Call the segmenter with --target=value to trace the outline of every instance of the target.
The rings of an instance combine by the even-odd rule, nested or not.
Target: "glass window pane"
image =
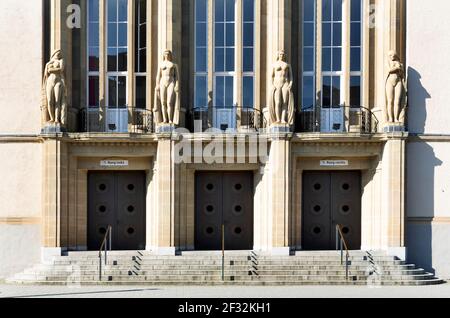
[[[195,107],[200,107],[205,108],[208,106],[207,93],[207,77],[205,76],[196,76],[195,89]]]
[[[206,22],[207,20],[207,0],[195,0],[196,4],[196,21],[198,22],[203,21],[201,22]]]
[[[109,108],[116,108],[117,106],[117,97],[116,99],[117,93],[117,81],[116,77],[112,76],[108,77],[108,104]]]
[[[244,30],[243,37],[243,45],[246,46],[254,46],[254,27],[253,23],[244,23],[243,32]]]
[[[140,36],[139,37],[139,47],[142,48],[146,48],[146,32],[147,26],[148,25],[144,24],[140,26],[139,29]]]
[[[315,94],[314,89],[314,77],[312,76],[304,76],[303,79],[303,98],[302,109],[307,110],[313,109],[314,105],[314,98]]]
[[[108,22],[113,22],[117,21],[117,0],[108,0],[107,4],[108,8]]]
[[[196,72],[206,72],[207,70],[207,49],[205,48],[197,48],[196,51]]]
[[[224,94],[226,93],[224,92],[225,86],[225,78],[221,76],[217,76],[219,77],[216,77],[215,98],[215,107],[222,107],[222,109],[225,105]]]
[[[206,47],[207,45],[207,24],[205,23],[197,23],[196,26],[196,45],[199,46]],[[222,35],[223,37],[223,32]]]
[[[94,46],[98,47],[99,45],[99,23],[89,23],[89,46]]]
[[[138,2],[139,8],[139,16],[137,15],[135,15],[139,17],[139,22],[141,23],[145,23],[147,19],[147,8],[146,10],[147,4],[147,0],[139,0],[139,4]]]
[[[226,46],[234,46],[235,44],[235,27],[234,23],[227,23],[226,26]]]
[[[351,46],[360,46],[361,44],[361,24],[359,23],[352,23],[351,26]]]
[[[215,71],[217,72],[221,72],[225,71],[225,50],[220,48],[218,50],[216,47],[215,52]]]
[[[325,46],[331,46],[332,44],[332,24],[330,23],[323,23],[322,28],[322,45]]]
[[[99,107],[99,77],[97,76],[90,76],[89,79],[89,92],[88,103],[89,107],[95,107],[95,108]]]
[[[95,72],[99,71],[99,48],[97,47],[93,47],[89,48],[89,58],[88,62],[89,66],[89,71]]]
[[[332,100],[332,106],[338,106],[341,104],[340,100],[341,94],[340,81],[340,77],[336,76],[334,76],[332,80],[333,80]]]
[[[325,21],[331,21],[332,11],[332,0],[322,0],[322,20]]]
[[[246,72],[253,72],[254,70],[254,57],[253,48],[244,48],[243,51],[243,71]]]
[[[303,0],[304,8],[303,6],[304,13],[303,11],[304,21],[314,21],[315,19],[315,0]]]
[[[243,80],[243,107],[252,108],[254,108],[254,78],[252,77],[244,77]]]
[[[118,46],[127,46],[127,24],[125,23],[122,23],[118,24]]]
[[[113,72],[117,71],[117,49],[115,48],[111,49],[108,49],[108,70],[109,72]]]
[[[116,47],[117,45],[117,24],[115,23],[108,23],[108,31],[107,29],[108,35],[108,47]]]
[[[225,0],[226,2],[226,21],[235,21],[235,0]]]
[[[136,79],[136,108],[138,108],[145,109],[147,105],[146,104],[146,77],[144,76],[137,76]]]
[[[327,108],[329,108],[331,105],[331,77],[327,76],[325,76],[323,77],[322,96],[322,107]]]
[[[234,93],[233,95],[234,88],[233,84],[234,82],[234,78],[230,76],[227,76],[225,79],[225,106],[230,108],[234,106]]]
[[[225,11],[224,13],[225,8],[225,4],[224,1],[226,0],[215,0],[215,21],[217,22],[221,22],[225,21]]]
[[[361,13],[362,3],[361,5],[362,0],[351,0],[351,21],[361,21]]]
[[[250,21],[254,21],[254,0],[244,0],[244,9],[243,7],[244,15],[244,21],[248,22]]]
[[[333,51],[333,66],[332,70],[337,72],[342,70],[342,49],[340,48],[334,48]]]
[[[234,63],[235,61],[235,53],[234,55],[235,50],[233,49],[226,49],[226,66],[225,71],[229,72],[233,72],[235,69]]]
[[[363,106],[361,104],[361,77],[357,76],[352,76],[350,80],[350,106],[355,107]]]
[[[225,24],[223,23],[216,23],[215,26],[215,46],[218,47],[222,46],[222,48],[225,44],[224,42],[225,30],[224,31]],[[206,46],[206,38],[205,41],[205,45],[203,46]]]
[[[350,59],[351,71],[357,71],[355,72],[361,71],[361,52],[360,48],[351,48]]]
[[[314,49],[312,48],[306,48],[304,49],[303,58],[303,71],[306,72],[310,72],[314,71],[314,58],[315,60]]]
[[[139,67],[138,72],[146,72],[146,58],[147,60],[146,53],[146,49],[143,49],[139,51]]]
[[[126,22],[127,21],[128,9],[128,0],[118,0],[118,3],[119,17],[118,21],[122,22]]]
[[[127,102],[126,97],[127,99],[126,92],[126,77],[122,76],[119,76],[118,79],[118,105],[120,108],[124,108],[127,106]]]
[[[333,0],[333,20],[336,21],[342,21],[342,0]]]
[[[341,46],[342,44],[342,24],[340,23],[334,23],[333,26],[333,46]]]
[[[89,21],[94,22],[98,22],[99,20],[99,0],[89,0]]]
[[[325,71],[331,71],[331,49],[325,48],[322,52],[322,70]]]
[[[314,23],[304,23],[303,36],[303,40],[304,46],[315,46],[315,36]]]
[[[119,48],[118,51],[118,71],[122,72],[127,71],[127,49],[125,48]]]

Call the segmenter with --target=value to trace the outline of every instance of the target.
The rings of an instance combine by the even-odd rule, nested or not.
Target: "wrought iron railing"
[[[194,108],[189,111],[187,115],[187,128],[192,132],[201,131],[203,132],[211,128],[215,128],[223,131],[232,130],[240,130],[245,129],[259,131],[267,126],[266,121],[261,111],[257,109],[249,107],[241,107],[232,106],[228,107],[211,107],[213,108],[202,107]]]
[[[296,115],[296,132],[319,132],[340,133],[359,132],[357,133],[372,134],[378,132],[379,122],[377,118],[370,109],[360,106],[357,107],[341,106],[329,108],[314,108],[304,109]]]
[[[129,107],[125,108],[106,108],[102,109],[96,108],[85,108],[80,111],[79,120],[79,132],[105,133],[122,133],[143,134],[152,133],[155,131],[152,111],[133,107]]]

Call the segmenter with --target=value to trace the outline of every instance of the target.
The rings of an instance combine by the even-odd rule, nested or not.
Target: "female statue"
[[[292,89],[293,83],[292,68],[286,61],[286,55],[284,51],[278,52],[277,61],[273,66],[271,75],[272,81],[271,97],[269,106],[270,118],[272,124],[285,124],[292,125],[294,122],[294,110],[295,112],[294,99]]]
[[[46,98],[43,98],[43,105],[42,109],[43,115],[43,120],[44,124],[49,123],[53,123],[59,125],[65,125],[66,105],[66,88],[64,71],[65,73],[65,64],[62,55],[61,50],[56,50],[52,55],[50,60],[45,66],[43,82],[43,94]]]
[[[179,87],[179,74],[177,65],[172,62],[173,57],[171,50],[165,50],[163,56],[163,60],[158,69],[155,92],[155,116],[157,124],[171,124],[178,125],[179,123],[180,104]]]
[[[400,123],[404,124],[405,111],[406,105],[406,93],[405,72],[403,64],[400,61],[398,56],[396,52],[390,50],[389,55],[389,72],[386,81],[386,101],[385,118],[386,122],[391,123]]]

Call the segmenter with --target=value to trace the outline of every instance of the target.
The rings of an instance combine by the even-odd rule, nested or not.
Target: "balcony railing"
[[[257,109],[246,107],[237,107],[233,106],[233,107],[194,108],[189,111],[187,121],[188,129],[192,132],[196,132],[198,130],[204,131],[211,128],[215,128],[223,131],[232,130],[240,130],[259,131],[267,126],[265,119],[261,111]]]
[[[95,108],[85,108],[80,111],[79,122],[80,130],[81,132],[104,133],[122,133],[141,134],[154,133],[153,113],[150,110],[131,107],[126,108],[107,108],[103,109]]]
[[[363,107],[359,107],[337,106],[339,107],[325,108],[315,108],[305,109],[297,113],[296,128],[296,132],[311,132],[334,133],[349,133],[353,132],[365,134],[372,134],[378,132],[379,121],[370,109]]]

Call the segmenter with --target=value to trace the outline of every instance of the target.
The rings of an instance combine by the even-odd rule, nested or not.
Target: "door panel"
[[[196,174],[196,226],[195,245],[197,250],[222,250],[222,225],[224,225],[225,233],[225,249],[230,250],[248,250],[253,248],[253,173],[225,173],[217,172],[209,173],[204,172]]]
[[[357,250],[361,248],[361,176],[360,172],[354,171],[344,172],[305,172],[303,178],[303,214],[302,243],[304,250],[334,250],[336,247],[336,224],[341,225],[346,241],[350,249]]]
[[[112,225],[112,246],[113,250],[140,250],[145,249],[145,215],[146,211],[145,202],[145,172],[91,172],[88,177],[88,250],[98,250],[104,238],[108,226]]]

